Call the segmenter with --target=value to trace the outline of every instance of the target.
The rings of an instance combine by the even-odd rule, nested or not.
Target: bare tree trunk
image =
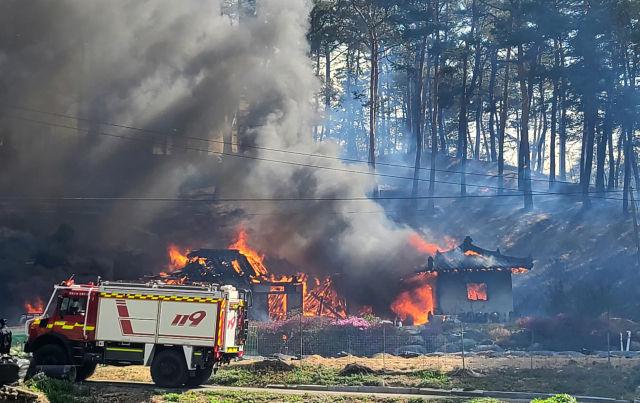
[[[459,117],[459,125],[458,129],[459,143],[459,148],[458,153],[461,159],[461,174],[460,172],[461,197],[466,197],[466,176],[465,172],[466,170],[467,148],[468,147],[467,140],[467,133],[468,129],[467,120],[467,108],[466,110],[467,100],[466,88],[467,80],[467,62],[466,49],[463,58],[463,70],[462,93],[461,103]]]
[[[524,173],[524,208],[526,212],[533,208],[533,202],[531,188],[530,150],[529,149],[528,126],[530,103],[529,93],[526,82],[524,64],[524,53],[522,44],[518,44],[518,71],[522,100],[522,105],[521,136],[520,145],[522,160],[521,162]]]
[[[376,168],[375,156],[376,142],[376,126],[378,98],[379,63],[378,46],[378,40],[376,32],[372,30],[370,32],[371,60],[370,85],[370,119],[369,142],[369,164],[372,175],[375,174]],[[374,197],[378,197],[378,189],[377,180],[374,175],[373,180],[374,180],[373,193]]]
[[[550,157],[549,189],[551,190],[555,184],[556,176],[556,147],[555,149],[557,126],[557,122],[559,83],[557,70],[559,66],[559,40],[554,38],[554,54],[555,72],[553,78],[552,112],[551,121]]]
[[[498,53],[497,49],[493,49],[491,56],[491,68],[489,88],[489,118],[490,148],[491,151],[490,156],[492,162],[497,161],[496,144],[495,121],[496,106],[495,93],[495,84],[497,69],[497,57]]]
[[[584,110],[585,108],[584,117],[585,131],[584,136],[586,137],[585,141],[584,156],[584,164],[581,170],[581,181],[584,205],[587,206],[590,204],[589,191],[590,180],[592,171],[593,155],[593,148],[595,140],[595,124],[597,113],[596,94],[589,90],[587,95],[585,93]]]
[[[613,150],[613,130],[610,130],[607,135],[609,163],[609,173],[608,178],[607,189],[612,190],[615,186],[615,162]]]
[[[466,143],[467,143],[467,133],[468,129],[467,118],[467,60],[466,46],[464,50],[465,53],[463,57],[462,89],[459,113],[458,130],[458,144],[457,157],[462,158]]]
[[[620,133],[618,138],[617,149],[617,155],[615,173],[615,186],[617,189],[620,185],[620,168],[622,152],[623,144],[625,144],[626,132],[623,127]]]
[[[542,121],[542,126],[541,133],[538,146],[538,155],[539,155],[538,159],[537,172],[542,174],[544,167],[546,148],[546,135],[548,128],[547,114],[546,105],[542,111],[541,117]]]
[[[417,71],[416,86],[415,119],[416,141],[416,155],[413,182],[412,195],[414,206],[418,205],[417,201],[418,191],[418,185],[420,174],[421,158],[423,147],[422,116],[423,112],[423,79],[427,37],[424,36],[420,49],[419,61]]]
[[[481,67],[478,73],[479,75],[478,82],[477,95],[476,100],[477,100],[475,121],[476,127],[476,136],[475,153],[474,158],[479,161],[480,159],[480,144],[481,140],[482,118],[482,110],[483,112],[482,103],[482,98],[481,94],[482,88],[482,70]]]
[[[560,111],[559,150],[559,173],[561,181],[566,181],[566,143],[567,139],[566,128],[566,79],[564,71],[565,63],[564,55],[561,42],[559,44],[558,48],[560,55],[560,77],[561,81],[559,94],[560,96],[560,105],[561,113]]]
[[[611,103],[611,94],[608,92],[605,110],[605,114],[602,126],[602,131],[597,141],[597,151],[596,174],[596,191],[602,195],[604,194],[605,186],[605,171],[606,149],[609,137],[612,130]]]
[[[505,72],[503,96],[500,121],[499,134],[498,176],[498,183],[499,193],[502,194],[504,190],[504,150],[505,130],[508,111],[508,99],[509,79],[510,67],[511,49],[510,46],[507,50],[505,68]]]
[[[431,142],[432,146],[431,150],[430,173],[430,177],[429,196],[427,210],[428,214],[435,214],[434,197],[435,193],[436,161],[438,150],[437,144],[438,142],[438,128],[440,119],[439,106],[439,67],[440,37],[439,29],[436,29],[435,35],[434,52],[434,70],[433,93],[433,116],[431,130]],[[439,0],[435,0],[435,22],[437,26],[439,23]]]
[[[332,92],[331,73],[331,52],[330,45],[327,43],[325,47],[325,117],[324,115],[325,127],[323,135],[327,139],[330,135],[331,126],[330,128],[331,118],[331,96]]]
[[[317,49],[316,54],[316,75],[320,80],[320,49]],[[316,99],[315,106],[316,109],[319,113],[320,103],[320,96],[319,91],[318,91],[315,96],[315,101]],[[316,141],[319,140],[320,132],[319,134],[318,126],[316,123],[314,126],[314,138]]]
[[[628,128],[624,128],[623,132],[625,136],[624,153],[624,172],[623,195],[623,213],[628,213],[629,207],[629,194],[630,188],[631,166],[631,130]]]
[[[543,163],[542,150],[544,146],[546,139],[547,122],[546,121],[546,109],[544,95],[544,79],[541,79],[539,85],[540,97],[539,101],[540,105],[540,119],[541,127],[539,131],[539,138],[536,147],[536,153],[537,155],[535,168],[536,172],[541,172]]]

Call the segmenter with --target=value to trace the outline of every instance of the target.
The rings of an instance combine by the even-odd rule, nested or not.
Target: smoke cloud
[[[371,293],[388,288],[384,279],[408,273],[423,263],[424,257],[406,243],[412,231],[391,221],[376,202],[343,200],[364,197],[374,184],[371,176],[310,167],[299,164],[366,171],[363,165],[348,167],[336,160],[298,155],[290,152],[338,156],[336,145],[313,142],[312,127],[318,121],[311,102],[319,86],[308,57],[307,33],[310,4],[297,0],[262,0],[238,10],[238,4],[211,0],[98,2],[33,0],[27,4],[18,0],[0,2],[0,149],[4,158],[0,180],[6,196],[136,197],[172,198],[210,189],[219,198],[316,199],[292,201],[228,202],[221,209],[227,211],[242,210],[252,245],[263,252],[283,258],[319,276],[339,274],[340,285],[354,299],[371,300]],[[192,248],[220,244],[222,229],[214,226],[189,237],[171,240],[177,225],[195,228],[201,219],[168,220],[173,208],[164,203],[122,201],[105,205],[97,202],[72,205],[74,210],[96,209],[96,217],[74,219],[73,229],[84,247],[68,252],[93,257],[98,247],[160,250],[157,245],[170,240]],[[47,239],[69,216],[69,204],[49,202],[46,207],[61,212],[41,220],[30,208],[7,210],[2,223],[21,232],[4,234],[29,245],[22,253],[2,256],[1,270],[16,272],[39,248],[33,236]],[[236,125],[240,147],[232,149],[249,158],[207,155],[233,150],[220,144]],[[124,271],[114,260],[100,263],[98,272],[135,278],[141,270]],[[87,122],[21,110],[17,106],[84,118]],[[167,136],[110,126],[97,121],[174,134]],[[220,206],[205,213],[212,216],[220,212]],[[275,153],[264,148],[289,151]],[[358,280],[358,287],[346,285]]]

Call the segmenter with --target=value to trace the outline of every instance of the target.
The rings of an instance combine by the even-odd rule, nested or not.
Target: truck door
[[[74,295],[64,294],[59,298],[58,306],[54,320],[53,325],[54,330],[65,334],[70,340],[84,340],[83,332],[83,328],[85,320],[87,301],[87,295]]]

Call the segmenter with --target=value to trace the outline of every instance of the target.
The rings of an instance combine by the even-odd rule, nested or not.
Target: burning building
[[[163,272],[155,278],[170,282],[197,282],[227,284],[233,285],[239,288],[251,290],[253,298],[253,309],[249,310],[249,319],[262,320],[269,318],[276,320],[285,319],[289,312],[302,309],[304,284],[295,276],[283,279],[277,279],[267,273],[262,264],[254,266],[246,255],[235,249],[201,249],[189,252],[175,259],[173,264],[183,264],[185,266],[169,273]]]
[[[522,258],[503,255],[499,250],[491,251],[474,246],[471,237],[466,237],[462,244],[443,252],[437,246],[418,241],[411,236],[407,242],[429,257],[427,266],[409,278],[398,279],[395,298],[388,306],[406,325],[421,325],[429,322],[433,315],[454,316],[467,322],[505,322],[511,320],[513,312],[512,275],[533,269],[532,257]],[[168,249],[171,262],[168,272],[164,272],[154,278],[168,282],[210,282],[228,284],[252,291],[254,307],[248,312],[251,320],[283,320],[300,311],[307,316],[327,316],[339,319],[345,318],[348,314],[371,313],[371,307],[356,303],[338,292],[333,277],[320,278],[301,272],[291,275],[278,275],[268,270],[264,263],[265,256],[248,246],[248,235],[241,227],[229,249],[204,249],[182,252],[173,245]],[[389,311],[376,313],[387,316]]]
[[[274,274],[268,271],[263,262],[265,257],[248,246],[246,232],[242,229],[238,232],[236,241],[230,245],[229,249],[202,249],[181,253],[173,244],[169,249],[171,263],[170,270],[152,278],[174,283],[195,282],[230,284],[238,288],[252,291],[253,305],[249,313],[249,319],[260,320],[284,320],[294,312],[301,312],[308,316],[326,316],[342,319],[346,318],[346,301],[336,293],[331,278],[319,278],[300,273],[291,276]]]
[[[473,245],[473,241],[470,237],[466,237],[461,245],[451,250],[444,252],[436,252],[435,258],[430,258],[424,273],[430,275],[435,281],[434,293],[433,297],[435,306],[434,313],[448,316],[453,315],[464,321],[472,322],[481,321],[505,322],[513,319],[513,308],[512,275],[531,270],[533,266],[533,261],[531,257],[522,258],[503,255],[500,250],[490,251]]]

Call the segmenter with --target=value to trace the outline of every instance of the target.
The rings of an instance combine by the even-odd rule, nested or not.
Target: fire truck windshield
[[[79,315],[85,315],[86,298],[76,298],[64,297],[60,306],[59,316],[63,316],[70,315],[74,316]]]

